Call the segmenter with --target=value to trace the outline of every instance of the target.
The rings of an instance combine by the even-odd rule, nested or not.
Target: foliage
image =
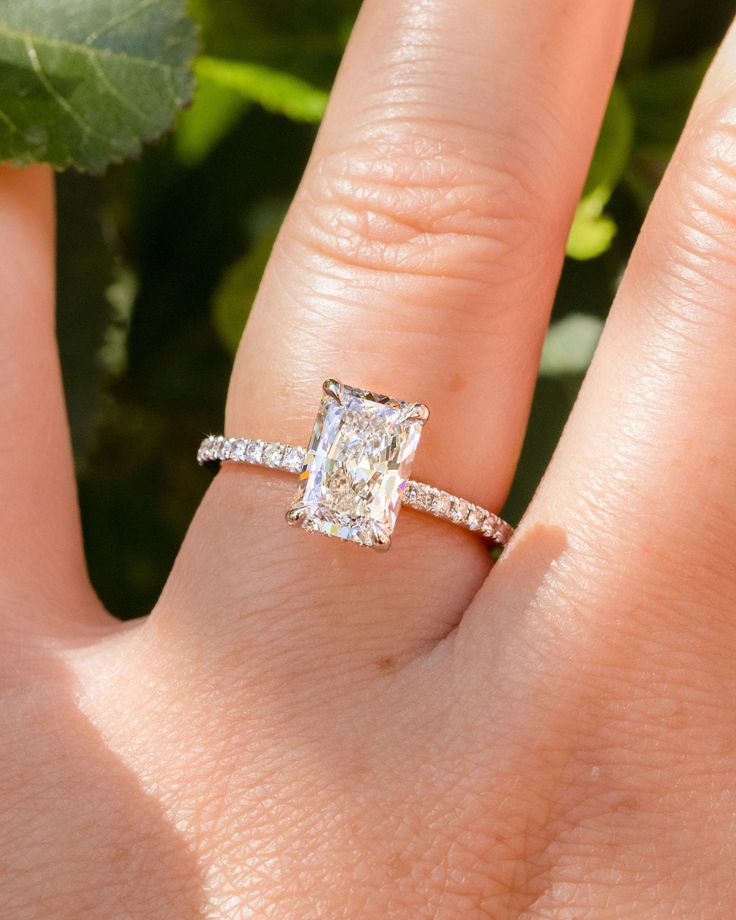
[[[244,99],[258,103],[271,112],[284,115],[295,120],[318,123],[324,114],[328,93],[314,87],[298,77],[253,63],[203,56],[197,62],[196,73],[200,82],[204,80],[224,89],[229,89],[237,93]]]
[[[633,139],[633,114],[626,94],[619,85],[614,85],[604,117],[583,193],[575,214],[567,245],[567,256],[578,259],[589,259],[600,255],[610,247],[616,231],[615,221],[603,211],[626,169],[632,151]]]
[[[587,370],[598,342],[603,326],[603,321],[598,317],[577,313],[570,313],[551,324],[545,340],[540,363],[540,377],[558,377],[568,375],[582,374]]]
[[[200,435],[219,426],[232,356],[284,210],[296,187],[359,3],[353,0],[191,0],[190,9],[199,24],[202,48],[193,65],[199,82],[193,104],[178,115],[172,135],[145,150],[139,161],[113,166],[101,180],[67,173],[60,177],[60,263],[59,330],[91,572],[102,597],[114,612],[127,616],[145,611],[156,597],[189,519],[208,482],[191,460]],[[574,400],[647,205],[666,164],[701,77],[729,14],[720,0],[701,0],[696,23],[687,0],[639,0],[627,47],[573,227],[522,460],[506,513],[516,520],[537,483]],[[0,123],[1,154],[20,160],[40,157],[93,170],[136,150],[141,141],[159,134],[174,117],[175,105],[164,89],[158,67],[168,67],[180,102],[192,89],[186,66],[194,41],[178,0],[144,0],[132,8],[127,0],[0,0],[0,110],[22,127],[17,133]],[[88,135],[42,84],[13,33],[30,30],[72,44],[54,55],[38,42],[38,58],[57,92],[87,117],[102,102],[110,108],[94,125],[104,136]],[[98,56],[105,73],[112,72],[122,99],[117,100],[90,76]],[[113,68],[114,53],[156,62],[146,71],[124,59]],[[100,33],[84,51],[75,47],[92,32]],[[130,101],[148,117],[139,121],[125,104]],[[125,24],[118,17],[122,8],[136,10]],[[23,90],[30,104],[12,101]]]
[[[247,318],[249,308],[255,297],[265,265],[270,254],[275,238],[275,233],[260,236],[247,253],[229,267],[215,292],[212,305],[212,313],[214,326],[224,346],[234,355],[237,349]]]
[[[326,91],[316,88],[300,78],[265,66],[249,62],[202,56],[195,63],[197,89],[193,105],[181,114],[176,131],[177,150],[182,161],[191,166],[203,160],[220,140],[224,137],[251,102],[258,103],[273,114],[282,114],[297,121],[319,123],[326,107],[328,95]]]
[[[102,0],[71,4],[63,0],[0,0],[0,157],[20,164],[42,160],[62,169],[70,165],[97,173],[108,164],[137,154],[143,141],[154,139],[170,126],[177,110],[189,101],[194,83],[188,64],[196,48],[195,26],[185,13],[183,0],[145,0],[132,5],[128,0]]]

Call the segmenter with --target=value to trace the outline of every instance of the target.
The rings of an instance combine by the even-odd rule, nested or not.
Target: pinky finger
[[[67,616],[60,611],[71,606],[85,620],[98,610],[87,581],[77,507],[74,476],[55,335],[54,310],[54,223],[53,176],[45,166],[20,170],[5,166],[0,167],[0,429],[4,433],[0,460],[0,628],[4,633],[46,626]]]
[[[643,634],[692,643],[693,630],[698,630],[698,648],[704,652],[703,637],[708,635],[708,648],[725,664],[724,650],[731,645],[730,668],[736,658],[736,631],[733,613],[736,603],[736,231],[736,30],[733,26],[707,76],[675,154],[651,208],[577,404],[544,481],[516,537],[519,549],[536,525],[552,525],[564,532],[569,549],[564,566],[564,595],[578,614],[568,620],[578,630],[585,611],[596,635],[612,615]]]

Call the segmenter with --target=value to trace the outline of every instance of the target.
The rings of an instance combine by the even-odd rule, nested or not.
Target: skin
[[[0,874],[4,918],[494,918],[724,918],[736,915],[736,563],[736,33],[732,30],[711,69],[642,233],[577,405],[549,470],[511,545],[493,570],[476,537],[405,510],[390,553],[380,556],[283,526],[294,482],[277,473],[227,468],[217,476],[198,511],[156,609],[145,620],[122,626],[103,612],[86,577],[54,333],[52,180],[46,168],[0,171],[0,427],[13,435],[0,452]],[[626,28],[628,5],[620,0],[514,0],[367,0],[350,45],[319,140],[271,260],[235,365],[227,408],[227,433],[305,442],[323,378],[331,376],[429,404],[432,411],[414,474],[495,508],[501,505],[514,471],[569,223],[581,187]]]

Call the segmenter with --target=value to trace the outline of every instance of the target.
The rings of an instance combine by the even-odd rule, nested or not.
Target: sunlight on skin
[[[294,485],[278,473],[229,469],[219,474],[200,507],[160,601],[148,621],[113,629],[95,607],[83,570],[71,467],[51,325],[51,187],[46,171],[1,172],[0,413],[19,432],[2,453],[0,792],[3,909],[10,918],[171,917],[643,918],[726,917],[736,913],[734,717],[736,470],[734,157],[736,70],[732,36],[715,64],[649,218],[560,450],[512,544],[488,579],[489,559],[472,535],[406,511],[390,554],[381,556],[289,529],[282,522]],[[435,427],[421,473],[479,501],[500,505],[512,473],[565,236],[626,27],[621,3],[568,2],[497,4],[369,0],[354,35],[316,152],[271,264],[236,366],[227,414],[232,433],[301,440],[313,410],[312,383],[332,374],[430,403]],[[377,149],[399,157],[394,172],[372,159],[375,130],[395,120],[435,127],[428,166],[402,135]],[[539,188],[550,212],[540,226],[523,216],[534,245],[520,241],[518,188]],[[552,148],[541,175],[518,174],[541,134]],[[508,65],[501,85],[492,83],[499,61]],[[551,36],[543,49],[528,35]]]

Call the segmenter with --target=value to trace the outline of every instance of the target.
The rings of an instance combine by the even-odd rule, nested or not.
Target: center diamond
[[[400,506],[401,499],[428,411],[421,404],[405,402],[360,389],[341,385],[334,381],[325,381],[325,394],[320,404],[295,500],[288,517],[293,522],[299,521],[305,529],[378,548],[388,548]]]

